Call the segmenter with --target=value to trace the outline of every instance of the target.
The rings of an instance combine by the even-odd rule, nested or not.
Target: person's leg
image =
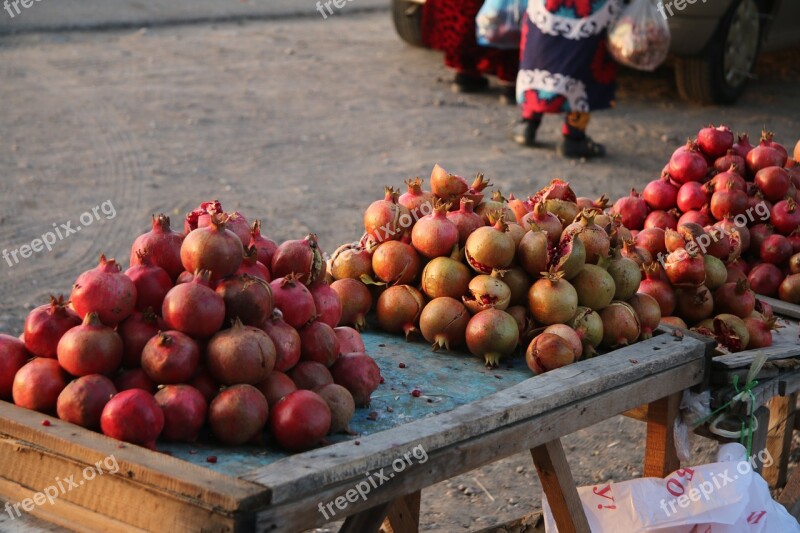
[[[563,140],[558,146],[558,151],[562,156],[570,158],[582,158],[603,157],[605,154],[605,149],[603,145],[596,143],[586,135],[586,129],[590,120],[590,113],[586,112],[572,112],[566,114],[562,128]]]
[[[535,146],[536,133],[541,123],[543,117],[543,113],[537,112],[530,112],[526,113],[523,106],[523,117],[514,128],[513,133],[513,140],[519,144],[525,146]]]

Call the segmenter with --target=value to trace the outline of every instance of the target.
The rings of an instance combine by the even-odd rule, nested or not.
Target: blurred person
[[[484,92],[489,90],[489,81],[486,76],[496,76],[504,89],[500,100],[509,104],[516,104],[515,85],[519,63],[519,49],[504,50],[478,45],[476,37],[476,17],[484,2],[483,0],[427,0],[422,11],[422,38],[427,46],[445,52],[445,66],[454,69],[456,73],[451,87],[455,92],[464,93]]]
[[[591,111],[606,109],[614,106],[617,66],[607,50],[607,29],[622,9],[621,0],[529,0],[522,27],[520,71],[517,78],[516,95],[522,109],[522,118],[514,129],[513,138],[519,144],[533,147],[536,143],[536,133],[545,113],[566,113],[562,129],[563,139],[557,144],[557,153],[568,158],[584,158],[603,157],[606,152],[603,145],[592,140],[586,133]]]

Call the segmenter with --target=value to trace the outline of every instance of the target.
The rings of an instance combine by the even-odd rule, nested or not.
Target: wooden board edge
[[[760,294],[756,294],[756,297],[768,304],[772,307],[775,314],[796,319],[800,319],[800,305],[797,305],[774,298],[765,296]]]

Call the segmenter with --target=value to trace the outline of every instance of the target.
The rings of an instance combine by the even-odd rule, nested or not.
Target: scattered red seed
[[[207,462],[212,464],[217,463],[217,456],[208,456],[206,459]]]
[[[402,362],[398,365],[400,369],[405,368],[406,368],[406,364]]]
[[[51,422],[50,421],[45,419],[46,420],[42,420],[41,425],[47,427],[51,426]]]
[[[355,440],[354,443],[354,444],[358,446],[359,444],[360,446],[360,442],[359,440]]]
[[[382,375],[381,377],[380,384],[384,384],[385,382],[384,378],[383,377]]]
[[[121,449],[127,447],[123,444],[121,442],[118,446],[118,448],[120,448]]]
[[[633,364],[638,364],[638,360],[634,359],[629,359],[629,362]]]
[[[413,397],[420,397],[422,393],[421,392],[419,389],[413,389],[411,393]]]

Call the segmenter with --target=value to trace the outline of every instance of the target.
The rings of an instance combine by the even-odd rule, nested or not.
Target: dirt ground
[[[453,95],[439,53],[405,47],[395,35],[387,12],[329,19],[309,18],[87,33],[36,33],[0,38],[0,247],[12,251],[68,221],[77,227],[81,214],[105,203],[107,210],[46,250],[12,265],[0,258],[0,331],[19,335],[25,314],[53,293],[68,292],[77,274],[93,266],[102,251],[126,264],[131,240],[147,229],[151,213],[166,212],[176,221],[201,201],[219,197],[226,209],[265,219],[266,233],[275,240],[298,238],[314,230],[327,251],[360,235],[361,211],[389,185],[399,186],[409,176],[427,177],[435,162],[466,176],[481,171],[503,192],[525,196],[557,176],[570,180],[579,195],[617,197],[657,176],[674,148],[704,124],[721,122],[756,137],[764,124],[792,146],[800,134],[800,70],[795,51],[765,56],[750,90],[736,107],[699,107],[679,100],[669,68],[650,74],[622,72],[617,109],[594,116],[589,133],[608,146],[609,157],[597,162],[566,162],[553,154],[560,118],[547,118],[540,133],[547,149],[522,149],[508,139],[518,111],[498,105],[497,96]],[[539,485],[529,455],[519,455],[423,490],[422,529],[436,532],[480,530],[541,508]],[[564,438],[577,485],[641,476],[645,429],[641,423],[618,417]],[[695,442],[693,464],[711,459],[714,446],[701,438]],[[25,526],[0,520],[1,531],[22,530]]]

